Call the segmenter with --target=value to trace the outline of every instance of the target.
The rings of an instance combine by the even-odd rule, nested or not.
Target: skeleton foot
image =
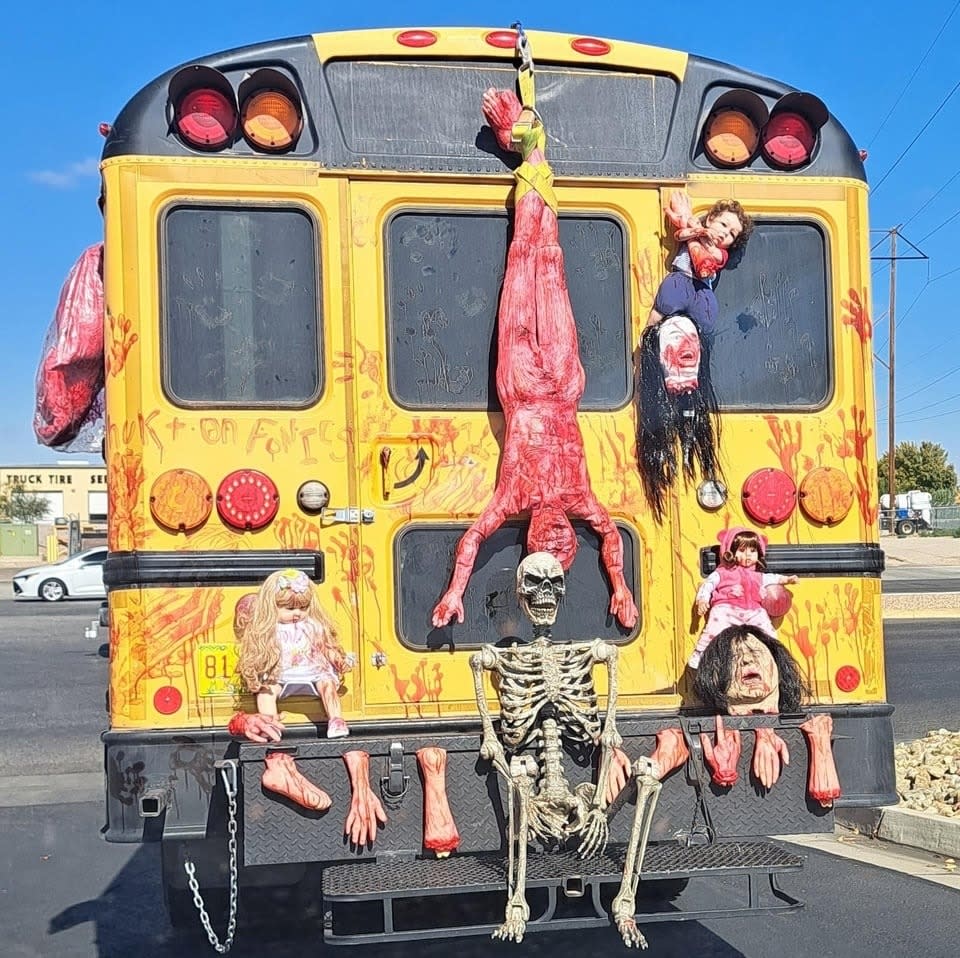
[[[522,942],[527,921],[529,917],[529,908],[524,901],[518,902],[512,901],[507,904],[504,923],[492,933],[492,939],[511,940],[518,943]]]
[[[647,949],[648,943],[638,927],[634,918],[631,914],[630,916],[619,917],[615,919],[617,928],[621,936],[626,947],[636,947],[641,950]]]

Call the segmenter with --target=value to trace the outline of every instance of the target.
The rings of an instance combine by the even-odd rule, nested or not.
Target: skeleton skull
[[[558,559],[548,552],[535,552],[525,557],[518,566],[517,575],[517,597],[523,611],[535,626],[552,626],[555,622],[559,605],[565,593],[564,572]]]

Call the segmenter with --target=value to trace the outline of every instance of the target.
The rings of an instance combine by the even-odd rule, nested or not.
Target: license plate
[[[242,691],[240,677],[236,671],[238,658],[236,645],[232,643],[200,643],[197,648],[197,687],[199,696],[232,695]]]

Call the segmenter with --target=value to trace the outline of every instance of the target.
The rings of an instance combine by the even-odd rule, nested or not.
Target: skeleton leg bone
[[[647,942],[637,926],[635,918],[636,906],[636,894],[651,825],[662,784],[656,777],[658,770],[650,759],[642,758],[635,762],[633,768],[638,787],[636,813],[627,849],[621,886],[612,906],[612,916],[626,946],[646,949]]]
[[[509,823],[509,839],[511,854],[510,872],[508,876],[508,897],[505,913],[505,921],[491,934],[494,939],[512,940],[518,943],[522,941],[530,912],[525,896],[527,849],[529,825],[529,809],[533,791],[533,784],[539,772],[532,757],[513,757],[510,766],[511,776],[509,786],[516,794],[519,822],[515,823],[512,814]]]

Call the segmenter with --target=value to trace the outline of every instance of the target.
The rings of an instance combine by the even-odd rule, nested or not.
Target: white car
[[[12,581],[14,598],[38,598],[55,603],[65,598],[105,598],[106,592],[103,582],[103,565],[108,553],[107,547],[96,547],[77,554],[55,563],[28,568],[16,574]]]

